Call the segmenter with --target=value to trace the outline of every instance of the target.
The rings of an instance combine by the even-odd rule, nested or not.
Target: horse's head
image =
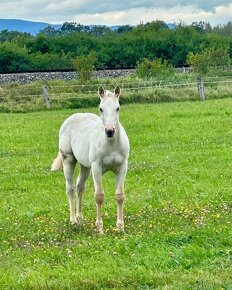
[[[101,113],[102,120],[105,128],[105,132],[107,137],[109,138],[113,138],[115,134],[116,129],[119,118],[119,114],[120,104],[119,106],[120,87],[118,86],[117,85],[113,93],[109,91],[105,91],[102,86],[100,86],[98,91],[100,98],[101,101],[99,106]]]

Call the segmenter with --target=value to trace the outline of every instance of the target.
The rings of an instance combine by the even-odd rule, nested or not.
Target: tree
[[[137,26],[139,30],[140,29],[147,31],[149,30],[152,31],[157,31],[169,29],[168,25],[163,21],[157,20],[155,21],[148,22],[145,24],[141,23],[141,24]]]
[[[60,29],[61,33],[66,34],[66,33],[83,32],[88,32],[90,31],[90,27],[89,26],[85,26],[79,23],[78,25],[76,22],[66,22],[64,23],[63,24]]]
[[[161,58],[157,58],[154,60],[150,60],[145,58],[143,61],[137,63],[136,69],[136,73],[138,77],[143,78],[161,77],[165,77],[169,76],[174,73],[174,70],[172,66],[165,60],[159,59]]]
[[[212,28],[209,22],[199,21],[201,22],[194,22],[191,24],[191,28],[192,27],[198,32],[202,34],[207,32],[211,32],[212,30]]]
[[[45,35],[50,36],[56,35],[60,33],[60,31],[55,29],[53,26],[49,25],[48,26],[44,28],[44,29],[40,31],[40,33]]]
[[[187,64],[189,65],[201,75],[206,75],[209,69],[209,65],[210,61],[209,55],[205,52],[201,53],[197,53],[195,54],[191,52],[190,51],[187,57]]]
[[[230,59],[228,51],[228,47],[214,48],[209,47],[205,49],[198,53],[193,54],[195,53],[190,52],[187,57],[187,63],[195,69],[200,75],[204,75],[208,73],[210,67],[215,66],[225,66],[230,64]]]
[[[75,22],[64,22],[60,29],[62,33],[67,33],[76,32],[76,27],[77,23]]]
[[[133,27],[130,25],[122,25],[124,26],[119,26],[116,31],[118,32],[116,33],[122,33],[129,32],[133,30]]]
[[[213,28],[213,32],[220,35],[225,36],[232,36],[232,21],[230,21],[226,24],[222,25],[218,25]]]
[[[43,54],[40,52],[36,52],[38,53],[31,54],[30,57],[30,68],[34,70],[48,70],[61,69],[72,68],[72,60],[70,55],[69,54],[65,55],[66,54],[47,53]]]
[[[25,70],[28,70],[30,66],[29,63],[29,57],[27,52],[25,48],[22,48],[13,43],[7,42],[3,42],[5,43],[0,44],[0,71],[3,72],[13,72]]]
[[[51,48],[50,39],[45,35],[41,33],[39,35],[28,44],[29,52],[32,53],[40,52],[41,53],[46,53],[51,52]]]
[[[81,56],[73,60],[73,65],[75,69],[78,73],[79,77],[81,81],[87,81],[91,79],[92,77],[94,66],[96,59],[95,53],[90,53],[89,55],[85,56]]]
[[[9,41],[7,42],[15,41],[13,40],[21,38],[23,39],[27,39],[31,37],[32,36],[28,33],[21,32],[15,31],[2,30],[1,32],[0,30],[0,42]]]
[[[92,35],[99,36],[103,36],[107,34],[108,33],[112,32],[112,31],[108,26],[102,25],[95,25],[91,28],[90,32]]]
[[[95,64],[97,68],[104,68],[109,67],[113,68],[134,67],[145,58],[149,60],[164,59],[174,66],[180,66],[185,65],[187,56],[189,64],[199,62],[198,71],[206,71],[211,65],[224,65],[230,62],[232,57],[232,22],[212,28],[208,23],[202,22],[196,22],[188,26],[181,23],[173,29],[168,28],[167,24],[162,21],[154,21],[134,26],[125,25],[118,27],[118,30],[112,31],[110,27],[104,26],[87,26],[73,22],[65,22],[57,31],[51,26],[46,27],[42,32],[35,36],[23,33],[7,31],[7,30],[0,32],[0,43],[7,42],[15,45],[11,54],[8,54],[9,58],[3,65],[4,70],[8,67],[12,67],[13,63],[17,63],[16,68],[24,68],[29,64],[29,68],[38,67],[46,69],[48,67],[52,69],[61,68],[70,68],[74,59],[78,59],[83,56],[88,56],[92,50],[95,54],[96,60]],[[23,51],[22,59],[15,59],[14,48],[18,53]],[[49,55],[51,59],[49,62]]]

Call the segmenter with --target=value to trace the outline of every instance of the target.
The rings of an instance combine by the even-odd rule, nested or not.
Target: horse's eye
[[[101,108],[99,108],[101,113],[102,111],[103,113],[103,109]]]
[[[117,113],[120,109],[120,107],[119,107],[116,109]]]

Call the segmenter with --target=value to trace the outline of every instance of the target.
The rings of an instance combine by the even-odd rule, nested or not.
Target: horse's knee
[[[124,200],[124,193],[116,193],[116,200],[118,204],[123,204]]]
[[[96,193],[95,196],[95,201],[97,205],[102,205],[102,204],[104,200],[104,194],[102,193]]]
[[[71,185],[67,184],[66,187],[66,193],[68,196],[69,197],[73,197],[75,193],[75,189],[74,185]]]
[[[77,188],[76,186],[78,194],[80,191],[82,193],[84,191],[85,187],[85,185],[80,183],[77,183]]]

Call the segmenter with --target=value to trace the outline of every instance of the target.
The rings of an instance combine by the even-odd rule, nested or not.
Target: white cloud
[[[219,1],[215,0],[210,1],[206,0],[194,0],[196,1],[183,0],[179,1],[175,0],[163,1],[159,0],[155,1],[151,0],[136,0],[132,1],[128,0],[115,1],[91,0],[35,0],[0,0],[0,18],[12,18],[38,21],[42,21],[50,23],[62,23],[66,21],[73,21],[84,24],[119,25],[128,24],[135,25],[141,22],[145,22],[156,20],[162,20],[166,22],[177,22],[182,21],[189,24],[195,21],[205,21],[209,22],[213,25],[226,23],[231,20],[232,10],[232,4],[230,0]]]
[[[209,22],[213,25],[227,22],[231,20],[232,10],[232,3],[226,7],[224,6],[220,6],[216,7],[214,12],[212,11],[205,11],[196,7],[192,5],[183,7],[179,5],[169,9],[163,8],[164,7],[150,9],[144,8],[140,8],[132,9],[124,11],[108,12],[100,14],[82,14],[77,16],[74,20],[81,23],[86,24],[104,24],[113,25],[122,24],[120,25],[129,24],[135,25],[141,22],[147,22],[155,20],[162,20],[168,23],[178,22],[182,21],[187,24],[190,24],[195,21],[202,21]]]

